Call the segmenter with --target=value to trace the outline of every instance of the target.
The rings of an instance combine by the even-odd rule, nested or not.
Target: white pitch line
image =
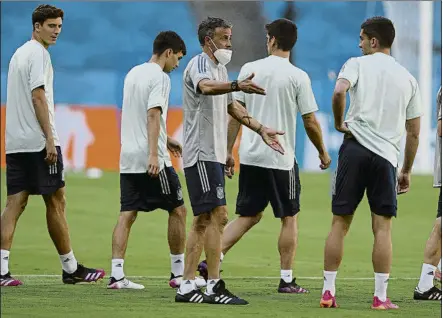
[[[269,280],[280,279],[280,277],[258,276],[250,276],[246,277],[234,276],[223,276],[224,279],[248,279],[257,280],[264,279]],[[40,278],[61,278],[61,275],[53,275],[55,274],[47,275],[21,274],[23,275],[13,275],[16,277]],[[169,281],[170,276],[125,276],[129,278],[142,279],[168,279]],[[361,281],[366,280],[374,280],[374,277],[347,277],[339,278],[338,276],[337,280]],[[419,277],[393,277],[388,280],[419,280]],[[323,280],[323,277],[301,277],[301,276],[296,279],[307,280]]]

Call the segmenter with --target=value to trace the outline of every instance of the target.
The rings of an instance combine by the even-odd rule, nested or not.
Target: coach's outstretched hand
[[[249,94],[255,94],[266,95],[265,90],[259,86],[255,84],[252,80],[252,79],[255,75],[253,72],[249,77],[242,81],[238,82],[238,88],[242,91]]]
[[[182,156],[182,147],[180,143],[174,139],[168,136],[167,141],[167,147],[174,157],[179,158]]]
[[[271,128],[265,127],[263,126],[260,132],[260,134],[264,142],[270,147],[274,150],[282,154],[284,154],[284,150],[282,146],[278,140],[278,135],[283,135],[286,133],[283,131],[278,131]]]

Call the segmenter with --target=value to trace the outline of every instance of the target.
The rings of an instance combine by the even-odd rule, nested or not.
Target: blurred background
[[[436,95],[441,83],[441,1],[353,2],[256,2],[250,1],[226,2],[220,1],[192,2],[50,2],[65,11],[62,33],[56,45],[50,49],[55,75],[56,124],[64,151],[65,166],[68,170],[81,171],[88,169],[99,174],[101,170],[118,171],[120,143],[120,115],[124,75],[135,65],[148,60],[152,52],[152,42],[159,31],[173,30],[179,33],[186,42],[188,53],[177,70],[170,74],[172,83],[168,121],[169,134],[182,140],[182,72],[190,59],[201,51],[196,34],[199,22],[208,16],[227,18],[233,25],[233,60],[228,66],[231,79],[235,79],[243,63],[266,56],[266,36],[264,25],[272,20],[284,17],[292,20],[297,24],[299,32],[298,41],[292,53],[292,62],[309,74],[319,108],[318,117],[323,128],[325,141],[334,162],[343,137],[334,131],[330,100],[337,74],[347,58],[362,54],[358,48],[360,25],[366,18],[376,15],[386,16],[394,22],[397,34],[393,49],[393,56],[419,80],[426,114],[423,119],[421,143],[414,172],[427,174],[432,172],[436,122]],[[30,39],[32,30],[31,13],[40,2],[1,2],[1,127],[2,131],[1,166],[5,166],[3,137],[7,76],[9,60],[17,48]],[[302,171],[319,171],[317,153],[307,138],[299,120],[296,155]],[[181,162],[174,161],[176,168],[181,169]]]

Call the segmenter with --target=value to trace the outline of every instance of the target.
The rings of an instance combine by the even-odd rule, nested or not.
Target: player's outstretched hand
[[[158,177],[159,172],[160,170],[158,156],[154,156],[150,155],[148,161],[148,175],[152,177]]]
[[[319,158],[321,162],[320,166],[318,166],[322,169],[320,170],[324,170],[328,169],[331,163],[331,159],[328,153],[329,152],[324,152],[323,154],[319,154]]]
[[[408,192],[410,188],[410,173],[408,173],[400,172],[398,176],[398,181],[397,194],[403,194]]]
[[[234,171],[235,161],[232,154],[228,154],[226,161],[225,171],[225,175],[229,178],[232,179],[233,175],[234,175]]]
[[[286,133],[283,131],[278,131],[271,128],[265,127],[263,127],[260,133],[261,136],[264,142],[270,147],[274,150],[282,154],[284,154],[284,150],[282,146],[278,140],[278,135],[283,135]]]
[[[257,85],[252,81],[252,79],[255,75],[253,72],[249,77],[242,81],[238,82],[238,88],[242,91],[249,94],[255,94],[266,95],[266,93],[264,89]]]
[[[46,141],[46,155],[45,160],[49,166],[50,165],[56,164],[58,155],[57,152],[54,141],[53,139],[50,139]]]
[[[174,139],[169,137],[168,136],[167,147],[170,152],[171,152],[174,157],[179,158],[182,156],[182,147],[180,143]]]

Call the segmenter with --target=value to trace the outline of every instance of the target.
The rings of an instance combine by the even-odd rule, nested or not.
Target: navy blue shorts
[[[247,165],[240,165],[239,184],[239,192],[237,198],[237,204],[236,213],[242,216],[255,216],[264,210],[270,202],[275,216],[279,218],[296,215],[300,210],[300,195],[301,189],[298,164],[294,163],[294,167],[290,170],[279,170]]]
[[[441,217],[442,215],[442,189],[440,186],[440,190],[439,199],[437,213],[437,218]]]
[[[397,175],[396,168],[387,160],[369,150],[353,139],[345,139],[339,150],[339,154],[338,165],[333,184],[332,199],[332,212],[336,215],[353,215],[358,206],[361,201],[366,190],[367,195],[371,211],[376,214],[389,217],[396,216],[397,212]]]
[[[121,206],[120,212],[131,211],[143,211],[147,212],[160,209],[170,212],[176,208],[184,204],[181,185],[178,176],[173,167],[165,167],[160,172],[158,176],[154,178],[145,173],[120,173],[120,186],[121,196],[120,198]]]
[[[209,213],[214,209],[220,206],[226,206],[225,187],[225,183],[224,166],[226,165],[217,162],[203,161],[198,161],[197,163],[190,167],[184,169],[185,176],[191,204],[193,210],[194,216],[200,215],[205,213]]]
[[[46,152],[46,148],[39,152],[30,152],[6,154],[6,173],[7,195],[13,195],[26,190],[31,195],[44,195],[51,194],[64,187],[65,185],[63,169],[64,169],[62,154],[59,146],[56,147],[58,156],[56,164],[50,166],[45,162]]]

